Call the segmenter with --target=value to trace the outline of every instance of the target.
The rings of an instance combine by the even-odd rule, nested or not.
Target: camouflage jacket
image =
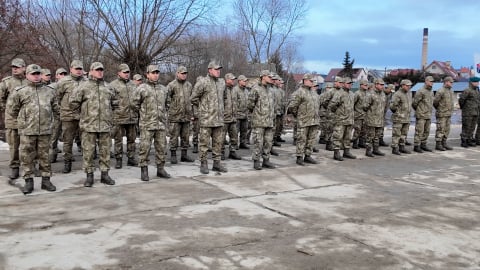
[[[109,84],[114,89],[115,97],[118,102],[118,107],[115,107],[113,111],[114,120],[114,124],[136,124],[138,120],[138,113],[134,109],[134,105],[133,100],[136,94],[136,85],[129,80],[126,80],[118,78]]]
[[[237,102],[236,119],[247,119],[248,113],[247,103],[248,101],[248,93],[246,88],[245,87],[243,88],[238,85],[236,85],[233,89],[233,94],[236,98]]]
[[[331,100],[328,104],[328,110],[334,113],[333,118],[335,125],[353,125],[354,121],[354,113],[353,94],[343,89],[333,92],[335,93]]]
[[[375,91],[370,92],[366,95],[365,100],[363,106],[365,113],[366,111],[365,118],[365,125],[372,127],[384,127],[384,116],[386,100],[383,91],[379,91],[373,90]]]
[[[73,75],[68,75],[63,78],[58,82],[56,87],[57,99],[59,103],[60,107],[60,121],[68,121],[79,120],[80,114],[79,109],[81,108],[72,109],[69,102],[71,96],[74,88],[78,87],[82,82],[87,80],[82,76],[77,77]]]
[[[59,121],[59,107],[56,98],[56,94],[54,89],[41,83],[35,84],[28,81],[27,85],[17,87],[7,102],[7,111],[11,116],[16,118],[20,135],[47,135],[51,134],[54,121]]]
[[[272,86],[272,90],[274,94],[275,102],[275,114],[278,115],[283,115],[285,111],[285,91],[282,89],[275,86]]]
[[[192,95],[190,99],[196,113],[201,127],[221,127],[224,123],[224,99],[225,81],[221,78],[214,78],[209,75],[198,78],[193,90]]]
[[[470,87],[466,89],[460,94],[458,102],[460,107],[462,111],[462,115],[465,116],[477,116],[479,113],[480,100],[480,96],[478,88],[473,88],[471,85]]]
[[[411,105],[411,101],[407,93],[401,89],[397,91],[393,94],[392,102],[391,100],[390,105],[390,109],[392,113],[391,119],[393,123],[410,123]]]
[[[354,116],[355,120],[360,119],[365,119],[365,115],[366,113],[364,109],[364,102],[367,95],[367,91],[363,89],[360,88],[354,95]]]
[[[193,116],[193,111],[192,106],[190,101],[190,97],[192,93],[192,84],[187,81],[182,82],[176,79],[175,79],[167,85],[167,108],[170,122],[189,122]]]
[[[328,91],[324,91],[319,97],[318,102],[320,107],[319,110],[320,122],[324,122],[329,121],[331,120],[332,114],[328,109],[327,111],[328,104],[336,90],[332,89]],[[326,104],[325,106],[322,104]],[[329,99],[328,100],[328,101],[325,100]]]
[[[275,99],[271,89],[268,85],[255,84],[249,93],[248,102],[248,108],[252,113],[252,117],[251,121],[252,123],[252,127],[258,127],[263,128],[274,127],[275,111]]]
[[[1,81],[0,86],[0,110],[5,112],[7,102],[9,98],[13,92],[15,88],[21,86],[26,85],[28,81],[26,80],[24,76],[8,76]],[[12,129],[18,129],[17,122],[17,118],[12,116],[6,110],[5,115],[5,128]]]
[[[454,108],[454,94],[450,87],[448,88],[443,87],[437,91],[434,97],[433,104],[433,105],[436,110],[436,114],[435,112],[436,117],[449,117],[452,115]]]
[[[224,123],[229,123],[236,122],[236,117],[235,119],[236,113],[237,101],[236,96],[233,92],[233,87],[226,87],[225,90],[223,103],[224,101]]]
[[[300,88],[295,91],[296,93],[293,100],[290,103],[288,107],[288,112],[292,113],[297,119],[297,123],[298,127],[304,127],[317,125],[319,124],[318,109],[318,101],[316,98],[317,94],[311,91],[309,88],[302,85]]]
[[[69,100],[71,108],[71,111],[75,111],[79,110],[80,112],[79,124],[80,130],[87,132],[110,132],[114,125],[113,118],[113,107],[118,106],[118,101],[115,100],[115,93],[113,88],[109,84],[102,80],[98,80],[91,78],[82,82],[78,87],[74,88],[70,95]]]
[[[167,88],[159,83],[146,80],[148,81],[139,85],[137,88],[137,92],[134,99],[135,110],[139,112],[139,126],[140,130],[147,130],[151,131],[158,130],[167,130],[167,110],[166,106],[167,102]]]
[[[431,119],[433,107],[433,94],[431,89],[427,89],[424,87],[417,91],[417,92],[414,97],[412,102],[412,106],[415,110],[415,115],[417,119]]]

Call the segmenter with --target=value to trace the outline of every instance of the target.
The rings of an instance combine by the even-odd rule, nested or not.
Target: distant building
[[[434,75],[447,76],[451,76],[454,80],[458,80],[458,74],[456,70],[451,66],[451,62],[449,61],[441,62],[443,61],[439,61],[433,60],[425,69],[425,73]]]
[[[352,70],[353,72],[352,81],[356,82],[364,79],[367,80],[368,78],[368,74],[365,68],[353,68]],[[333,82],[335,78],[343,69],[344,68],[334,68],[330,70],[325,79],[325,82]]]

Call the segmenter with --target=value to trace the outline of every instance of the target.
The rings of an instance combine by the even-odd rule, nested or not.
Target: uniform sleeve
[[[257,102],[258,98],[258,94],[256,89],[252,89],[249,94],[248,97],[248,109],[251,113],[253,111]]]
[[[401,104],[401,100],[398,95],[393,95],[392,101],[390,103],[390,110],[394,113],[396,112]]]
[[[8,91],[7,86],[5,81],[2,81],[0,84],[0,111],[5,111],[7,100],[8,95]]]
[[[75,87],[72,91],[72,93],[69,99],[69,103],[70,107],[72,110],[76,110],[79,109],[83,100],[83,88],[81,83],[79,86]]]
[[[373,97],[372,94],[367,94],[365,98],[363,103],[362,108],[364,111],[368,111],[373,101]]]
[[[341,104],[342,103],[341,96],[341,95],[337,93],[338,94],[333,95],[333,96],[328,104],[328,105],[327,109],[332,112],[336,112],[336,111]]]
[[[416,109],[419,103],[423,98],[423,94],[422,91],[418,91],[416,95],[414,97],[412,103],[412,109],[413,107],[416,111]]]
[[[7,99],[6,108],[6,112],[12,116],[12,117],[17,118],[18,115],[21,107],[20,96],[17,91],[14,90],[11,95],[12,95],[11,98]]]
[[[293,100],[290,103],[287,111],[295,116],[296,116],[298,112],[298,108],[302,102],[303,100],[303,94],[300,92],[299,92],[294,96]],[[297,91],[299,91],[298,89]]]
[[[437,91],[434,97],[433,101],[433,105],[435,109],[438,109],[439,104],[443,96],[443,91],[439,90],[440,91]]]

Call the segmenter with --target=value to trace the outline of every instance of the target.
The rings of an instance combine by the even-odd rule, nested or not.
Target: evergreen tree
[[[353,75],[353,65],[355,60],[353,58],[350,62],[350,55],[348,51],[346,51],[343,63],[343,68],[339,73],[340,76],[347,77],[352,77]]]

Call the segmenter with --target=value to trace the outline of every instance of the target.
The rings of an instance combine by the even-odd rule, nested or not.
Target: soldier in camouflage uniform
[[[374,83],[379,86],[375,87],[375,89],[367,94],[364,101],[363,108],[366,113],[365,116],[365,124],[367,127],[366,156],[373,157],[374,155],[383,156],[386,155],[379,150],[380,142],[380,136],[381,136],[384,124],[384,116],[386,99],[383,91],[383,87],[380,86],[384,84],[383,79],[376,79]],[[373,145],[373,151],[371,150]]]
[[[41,70],[41,80],[42,84],[47,85],[51,84],[51,73],[50,69],[44,69],[46,68],[42,69]]]
[[[275,106],[275,126],[274,139],[273,146],[281,146],[280,142],[286,142],[281,137],[283,129],[283,119],[285,111],[285,92],[282,87],[283,87],[283,80],[279,75],[275,74],[273,82],[274,84]]]
[[[391,117],[390,115],[390,120],[388,116],[389,105],[392,99],[393,94],[395,90],[395,86],[392,84],[387,85],[389,86],[384,87],[384,94],[386,102],[385,101],[384,116],[384,127],[388,125],[391,121]],[[389,144],[384,141],[384,129],[381,130],[380,141],[380,146],[389,146]]]
[[[330,91],[325,92],[320,98],[320,103],[322,107],[326,109],[326,135],[325,133],[326,140],[326,144],[325,149],[329,151],[334,151],[333,145],[333,141],[332,137],[334,130],[334,124],[335,114],[327,108],[328,107],[334,95],[341,90],[344,85],[343,78],[338,76],[336,76],[334,80],[334,88]]]
[[[423,151],[432,152],[432,150],[427,147],[427,141],[429,134],[430,130],[431,120],[433,105],[433,97],[432,86],[434,80],[432,76],[427,76],[425,79],[425,84],[415,95],[412,102],[412,106],[415,110],[416,122],[414,140],[414,151],[419,153],[423,153]]]
[[[59,81],[56,88],[57,97],[60,107],[60,119],[62,123],[64,162],[64,166],[63,173],[70,173],[72,164],[73,156],[72,150],[74,139],[79,132],[79,122],[80,114],[78,109],[73,110],[70,104],[69,100],[74,88],[76,88],[81,83],[86,80],[84,77],[83,63],[79,60],[73,60],[70,65],[70,74]]]
[[[311,155],[318,131],[319,120],[318,113],[319,105],[316,90],[311,90],[315,84],[313,74],[307,73],[303,76],[302,84],[296,92],[295,98],[290,103],[287,110],[297,118],[297,126],[296,163],[302,166],[306,163],[317,164],[318,162],[311,157]]]
[[[236,112],[237,128],[239,135],[239,144],[238,148],[243,149],[249,149],[248,145],[249,138],[247,137],[248,127],[248,107],[247,109],[248,93],[246,87],[247,82],[248,78],[243,75],[240,75],[237,80],[238,81],[237,85],[233,89],[233,94],[237,101],[237,108]]]
[[[412,85],[412,81],[405,79],[400,82],[401,88],[396,92],[395,92],[390,103],[390,109],[392,112],[391,120],[392,118],[392,154],[399,155],[401,153],[410,154],[411,152],[405,148],[406,143],[406,139],[408,132],[410,124],[411,100],[408,95],[408,93]]]
[[[138,86],[143,83],[143,79],[142,75],[138,74],[136,74],[131,78],[134,80],[132,80],[136,87],[137,86]]]
[[[462,92],[459,97],[459,104],[462,111],[462,123],[461,142],[461,146],[464,147],[475,146],[476,144],[473,138],[473,133],[477,124],[478,119],[480,102],[479,85],[480,77],[471,77],[469,80],[469,87]]]
[[[193,146],[192,153],[198,153],[199,138],[200,128],[200,123],[198,117],[198,115],[194,110],[193,115],[193,120],[191,121],[192,131],[192,140]],[[204,78],[202,76],[198,76],[196,79],[196,83],[202,78]]]
[[[15,181],[19,176],[19,170],[20,164],[19,151],[20,139],[16,117],[11,116],[8,112],[5,112],[7,102],[16,87],[26,85],[27,81],[25,78],[25,68],[26,70],[24,59],[16,58],[12,60],[11,66],[12,70],[12,75],[3,79],[0,85],[0,101],[1,111],[5,113],[4,121],[6,130],[5,133],[6,140],[9,146],[10,159],[9,166],[11,169],[11,175],[9,175],[9,184],[15,185]]]
[[[352,139],[353,144],[352,145],[352,149],[357,149],[366,147],[365,142],[366,144],[366,129],[367,127],[365,123],[365,119],[364,102],[367,94],[368,84],[368,80],[360,80],[360,88],[354,95],[354,131]]]
[[[157,176],[163,178],[170,178],[171,176],[164,170],[165,162],[166,141],[167,129],[167,88],[159,83],[160,70],[158,65],[151,65],[147,66],[146,81],[137,88],[137,92],[134,98],[135,109],[139,114],[140,139],[139,152],[139,165],[141,169],[141,181],[149,181],[148,168],[148,158],[151,146],[153,140],[155,151],[155,157],[157,169]]]
[[[62,152],[58,149],[58,140],[61,134],[61,122],[60,120],[53,123],[52,132],[50,139],[50,161],[51,163],[55,163],[57,159],[57,154]],[[51,88],[56,89],[59,80],[63,78],[67,75],[67,71],[63,68],[60,68],[56,70],[55,81],[49,85]]]
[[[16,87],[7,102],[7,113],[17,120],[20,136],[20,157],[24,175],[25,185],[23,189],[24,194],[28,194],[32,192],[34,188],[34,168],[35,160],[38,160],[42,177],[41,188],[50,191],[55,191],[56,187],[50,182],[51,170],[51,166],[49,160],[48,151],[50,144],[50,137],[53,122],[59,120],[59,109],[54,89],[44,85],[41,81],[41,67],[35,64],[31,64],[26,69],[26,74],[27,84],[25,85]]]
[[[271,88],[269,86],[273,81],[273,75],[267,70],[262,70],[260,74],[260,81],[258,84],[254,85],[249,94],[248,101],[248,108],[251,113],[252,111],[252,128],[254,147],[252,154],[252,158],[254,162],[254,169],[259,170],[263,167],[271,169],[276,167],[269,161],[273,141],[275,112],[275,98]],[[263,157],[263,163],[260,165],[260,157]]]
[[[235,84],[236,77],[231,73],[227,73],[224,78],[226,86],[224,94],[224,135],[224,139],[226,143],[226,136],[228,133],[229,139],[229,153],[228,158],[236,160],[240,160],[242,158],[235,152],[238,142],[238,136],[236,118],[235,118],[237,111],[237,103],[238,105],[237,96],[233,93],[233,88]],[[222,160],[225,159],[225,142],[222,146]]]
[[[435,135],[436,145],[435,149],[441,151],[450,150],[454,149],[446,143],[448,136],[450,132],[451,116],[453,112],[454,108],[454,94],[452,90],[453,78],[448,76],[443,79],[444,83],[442,88],[437,91],[434,97],[433,105],[436,110],[436,133]]]
[[[170,135],[169,147],[171,152],[171,164],[178,164],[176,153],[178,145],[178,137],[181,141],[181,162],[192,162],[195,160],[187,155],[187,150],[189,145],[190,129],[190,121],[193,120],[193,111],[190,99],[192,91],[192,87],[191,83],[187,81],[187,76],[188,72],[185,66],[178,66],[176,73],[176,78],[167,85],[167,106],[170,125],[169,129]]]
[[[198,115],[194,118],[198,118],[200,129],[199,133],[200,135],[200,162],[201,160],[200,172],[204,174],[209,174],[207,156],[208,146],[211,138],[212,142],[212,154],[213,162],[212,171],[227,172],[227,170],[221,163],[221,151],[224,140],[223,128],[224,122],[224,101],[225,83],[224,79],[220,77],[222,66],[213,61],[208,64],[208,72],[207,76],[198,78],[193,90],[191,98],[191,102],[194,107],[194,113]]]
[[[353,95],[350,91],[352,80],[348,77],[343,79],[345,87],[335,92],[334,96],[328,104],[328,109],[334,113],[333,122],[334,120],[333,138],[334,160],[343,161],[343,159],[340,153],[340,149],[344,149],[343,156],[344,158],[355,159],[357,156],[352,155],[350,151],[352,130],[354,119],[354,112]]]
[[[119,169],[122,168],[123,152],[123,135],[126,134],[127,144],[127,165],[132,166],[137,166],[138,162],[135,158],[135,150],[136,148],[135,141],[137,133],[136,128],[138,120],[138,113],[133,109],[134,105],[133,100],[136,93],[136,86],[130,79],[130,67],[126,64],[119,64],[117,74],[118,78],[111,82],[109,86],[113,87],[118,105],[113,112],[114,120],[114,126],[112,136],[113,134],[116,163],[115,168]]]
[[[328,138],[327,139],[327,134],[331,134],[333,132],[329,131],[332,129],[330,121],[327,120],[331,117],[327,116],[330,114],[328,110],[326,110],[326,108],[321,105],[321,102],[325,95],[329,92],[333,90],[333,83],[329,82],[327,82],[325,88],[319,97],[319,103],[320,107],[319,111],[320,123],[320,129],[319,144],[327,144]]]
[[[113,88],[103,80],[104,68],[102,63],[98,62],[93,62],[90,67],[89,76],[88,80],[82,82],[79,86],[74,89],[69,98],[69,100],[72,111],[79,111],[80,115],[79,125],[81,132],[81,137],[83,153],[83,168],[87,176],[84,187],[92,187],[94,180],[94,173],[95,167],[94,160],[94,153],[97,140],[98,140],[99,156],[99,165],[101,172],[101,183],[114,186],[115,182],[108,174],[110,167],[111,132],[113,127],[113,108],[118,106],[118,102],[115,98],[115,93]]]

